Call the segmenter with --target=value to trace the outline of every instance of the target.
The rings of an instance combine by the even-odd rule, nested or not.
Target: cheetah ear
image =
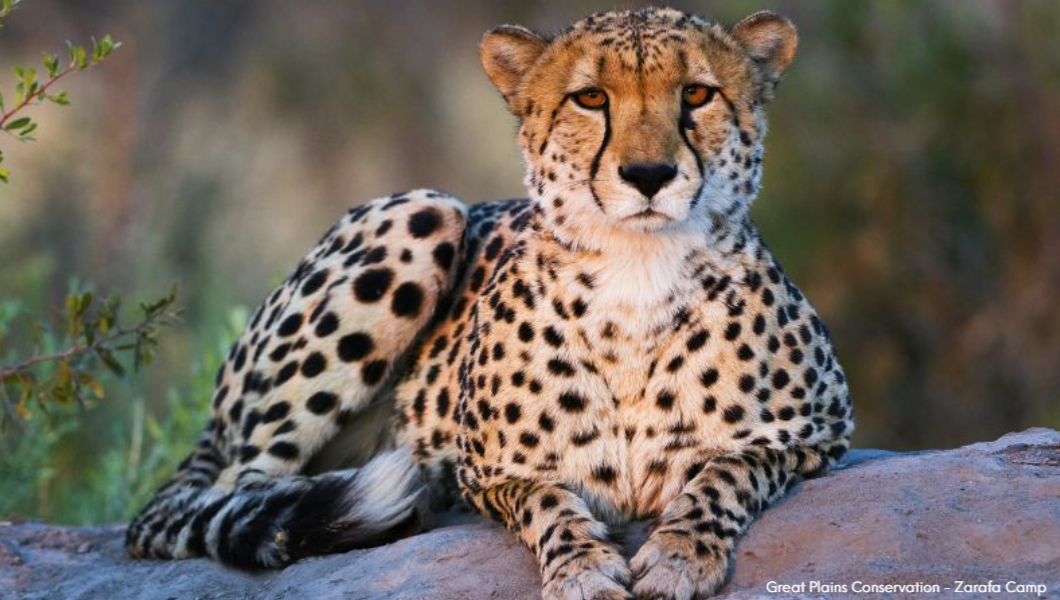
[[[523,27],[506,25],[491,30],[484,35],[480,48],[480,58],[487,75],[511,106],[512,97],[524,75],[534,63],[547,46],[547,41],[537,34]]]
[[[776,83],[790,64],[795,54],[798,43],[798,36],[795,28],[791,21],[770,11],[759,11],[747,17],[734,26],[732,34],[759,69],[768,83]]]

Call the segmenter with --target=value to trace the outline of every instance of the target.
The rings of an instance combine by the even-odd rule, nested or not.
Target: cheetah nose
[[[635,163],[625,166],[620,166],[618,171],[621,178],[635,187],[646,197],[650,199],[677,174],[677,168],[673,165],[662,163]]]

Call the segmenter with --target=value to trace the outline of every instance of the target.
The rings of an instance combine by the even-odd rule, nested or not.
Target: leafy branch
[[[101,400],[105,394],[104,387],[93,373],[101,366],[122,378],[130,367],[134,372],[150,363],[155,353],[160,329],[178,322],[181,310],[175,306],[177,289],[175,285],[167,296],[155,301],[139,304],[140,316],[136,323],[126,326],[119,326],[122,298],[114,293],[102,301],[97,301],[91,292],[73,293],[67,296],[65,320],[61,334],[64,339],[61,350],[40,352],[40,347],[47,337],[39,325],[34,326],[35,350],[32,357],[0,368],[0,397],[5,410],[0,416],[0,424],[16,417],[23,419],[30,418],[30,403],[43,407],[50,402],[62,404],[83,403],[88,396]],[[0,330],[0,350],[4,333]]]
[[[64,67],[56,54],[47,54],[41,59],[47,78],[38,81],[37,69],[15,65],[13,69],[16,79],[14,104],[9,110],[5,108],[3,94],[0,92],[0,130],[13,136],[20,141],[34,141],[32,134],[37,130],[37,123],[22,113],[25,108],[48,101],[61,106],[69,105],[69,95],[64,91],[49,93],[53,85],[71,73],[83,71],[97,65],[121,45],[108,34],[97,40],[93,37],[90,51],[83,46],[67,42],[68,61]],[[0,0],[0,29],[4,19],[8,17],[21,0]],[[0,150],[0,182],[8,183],[10,172],[2,167],[3,154]]]

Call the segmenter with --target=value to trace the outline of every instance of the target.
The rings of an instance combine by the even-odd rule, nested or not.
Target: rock
[[[735,570],[719,598],[746,600],[753,598],[843,598],[842,589],[809,589],[812,581],[851,587],[857,580],[865,584],[940,585],[941,594],[889,594],[895,597],[1021,598],[1037,596],[1035,592],[1005,593],[1006,582],[1046,586],[1040,597],[1060,598],[1060,431],[1035,429],[955,450],[906,453],[857,450],[831,475],[801,484],[790,497],[764,513],[738,546]],[[541,592],[535,559],[509,533],[468,513],[441,515],[435,530],[386,546],[303,561],[282,571],[247,574],[204,560],[168,562],[128,560],[123,553],[121,526],[83,528],[52,526],[36,523],[0,524],[0,599],[139,600],[327,600],[331,599],[536,600]],[[991,581],[1001,589],[958,594],[953,589],[957,580],[981,585]],[[768,582],[797,586],[770,594]],[[867,593],[858,597],[883,597],[886,593]],[[626,538],[635,546],[638,534]]]

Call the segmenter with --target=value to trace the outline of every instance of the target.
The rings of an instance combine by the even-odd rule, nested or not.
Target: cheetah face
[[[482,64],[520,122],[520,139],[527,164],[527,184],[553,227],[575,239],[614,230],[653,233],[705,227],[720,220],[742,216],[757,193],[761,168],[761,141],[765,131],[763,107],[794,54],[797,38],[791,22],[771,13],[755,13],[730,31],[669,8],[592,15],[551,40],[520,27],[505,26],[487,33],[482,44]]]

